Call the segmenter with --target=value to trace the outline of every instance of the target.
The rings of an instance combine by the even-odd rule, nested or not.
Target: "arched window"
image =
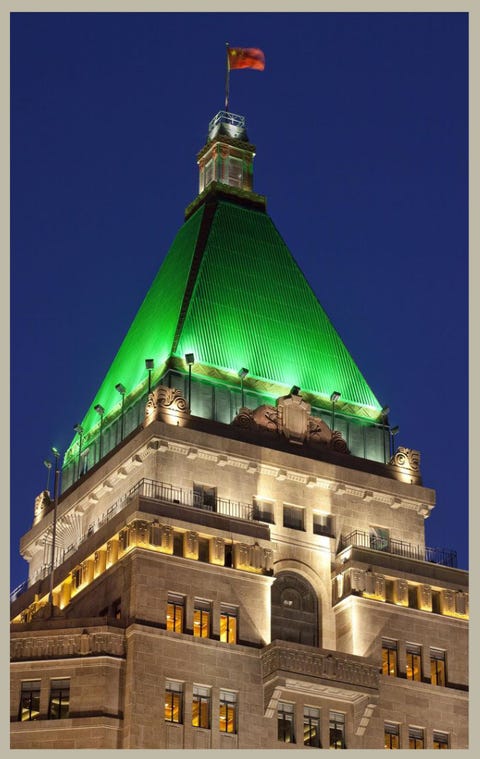
[[[271,637],[272,641],[276,639],[314,646],[318,646],[318,607],[316,595],[310,583],[302,577],[293,573],[285,572],[279,574],[272,586],[271,595]]]

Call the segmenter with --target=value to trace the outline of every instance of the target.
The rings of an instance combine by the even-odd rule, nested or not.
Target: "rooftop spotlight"
[[[115,389],[123,396],[126,392],[126,388],[125,387],[122,383],[119,383],[115,385]]]
[[[186,353],[185,356],[185,360],[187,364],[187,365],[191,366],[195,361],[195,358],[193,353]]]
[[[337,402],[341,395],[341,393],[337,391],[332,392],[332,393],[330,397],[330,401],[333,403]]]
[[[290,391],[290,394],[293,395],[298,395],[300,392],[300,387],[296,385],[293,385]]]

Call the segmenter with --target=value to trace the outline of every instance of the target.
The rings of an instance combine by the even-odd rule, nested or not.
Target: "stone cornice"
[[[89,632],[85,630],[81,632],[67,632],[63,631],[59,633],[52,631],[48,633],[44,631],[37,635],[30,633],[26,635],[22,633],[12,633],[10,647],[10,657],[12,661],[18,661],[46,659],[70,658],[106,655],[122,658],[126,656],[125,639],[124,633],[112,632],[106,630]]]

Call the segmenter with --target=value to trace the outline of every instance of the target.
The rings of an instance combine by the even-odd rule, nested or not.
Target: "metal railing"
[[[439,564],[449,567],[457,568],[457,552],[453,550],[441,548],[415,545],[400,540],[383,538],[361,531],[355,530],[345,536],[341,537],[339,550],[352,546],[376,550],[391,554],[413,559]]]

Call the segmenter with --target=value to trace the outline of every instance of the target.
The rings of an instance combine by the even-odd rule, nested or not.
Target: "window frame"
[[[384,723],[384,749],[400,749],[400,725],[397,723],[386,721]],[[396,738],[397,745],[392,745],[392,739]],[[386,745],[388,739],[390,745]]]
[[[331,710],[329,713],[329,749],[346,749],[346,740],[345,736],[346,730],[346,717],[345,713]],[[340,741],[341,745],[335,745]],[[335,736],[339,733],[339,737]]]
[[[220,689],[219,700],[219,731],[223,733],[232,734],[237,734],[238,706],[238,696],[237,692]],[[226,710],[223,716],[222,714],[222,706]],[[232,724],[232,730],[228,729],[229,724]],[[229,712],[232,712],[231,717],[229,716]]]
[[[433,749],[449,749],[450,745],[449,738],[449,733],[441,731],[433,730]],[[436,743],[441,745],[435,745]]]
[[[194,637],[209,638],[211,631],[211,624],[212,606],[211,602],[203,599],[195,598],[194,602],[193,619],[193,633]],[[204,617],[206,617],[206,624],[204,621]],[[197,617],[199,614],[199,620]]]
[[[333,516],[332,514],[314,510],[313,513],[313,525],[312,529],[314,534],[329,537],[334,537],[333,520]]]
[[[167,678],[165,681],[165,696],[164,721],[173,724],[183,724],[183,704],[184,686],[183,682]],[[174,719],[176,706],[178,709],[178,718]],[[170,709],[171,718],[167,718],[167,709]],[[167,699],[170,699],[170,704],[167,704]],[[175,699],[177,702],[175,705]]]
[[[431,684],[441,687],[446,687],[447,683],[446,656],[446,651],[442,649],[430,648],[430,680]],[[440,663],[444,666],[439,666]]]
[[[211,688],[205,686],[194,684],[192,692],[192,727],[204,729],[211,729],[211,703],[212,699]],[[198,704],[198,711],[197,715],[194,714],[196,704]],[[196,718],[198,720],[198,724],[194,723]]]
[[[225,604],[221,604],[220,611],[220,641],[229,644],[236,644],[238,641],[238,608],[236,607]],[[222,632],[222,620],[226,618],[226,627],[224,632]],[[233,628],[231,627],[232,621],[234,621]]]
[[[21,682],[20,700],[19,704],[18,717],[18,722],[35,721],[40,719],[40,706],[41,680],[27,680]],[[28,693],[28,708],[23,708],[24,698]],[[28,717],[22,716],[28,711]],[[34,702],[38,708],[34,710]],[[32,711],[36,711],[33,717],[32,715]]]
[[[412,681],[422,681],[422,650],[420,645],[407,643],[406,646],[406,679]],[[417,670],[418,676],[416,676],[415,663],[417,666]],[[408,674],[410,669],[411,675]]]
[[[305,532],[305,508],[289,503],[283,503],[282,518],[282,524],[284,528]],[[294,517],[297,514],[301,514],[301,526],[298,526],[300,521],[293,519],[289,520],[288,512],[290,512],[290,517]]]
[[[70,706],[70,678],[55,678],[50,680],[49,702],[47,719],[65,719],[69,718]],[[57,696],[59,700],[58,709],[58,715],[53,714],[54,697]],[[66,692],[66,714],[61,712],[64,706],[63,700],[63,696]],[[60,685],[65,683],[69,685]],[[55,682],[58,685],[54,686]]]
[[[185,597],[179,594],[173,593],[168,593],[167,597],[166,618],[166,631],[175,632],[179,634],[183,634],[185,627],[185,607],[186,609]],[[169,611],[171,615],[169,620]]]
[[[409,749],[425,749],[425,732],[423,728],[418,728],[414,726],[409,726],[408,731]],[[422,744],[417,746],[417,742],[419,742]]]
[[[291,744],[296,744],[295,727],[295,703],[279,701],[277,707],[277,739],[279,742]]]
[[[385,676],[391,676],[395,677],[398,676],[398,642],[391,639],[382,638],[382,674]],[[391,660],[393,657],[394,672],[391,671]]]
[[[312,747],[321,748],[320,733],[320,709],[315,707],[304,706],[303,713],[303,744]],[[312,739],[312,727],[315,727],[315,731]],[[306,725],[308,734],[306,736]]]

